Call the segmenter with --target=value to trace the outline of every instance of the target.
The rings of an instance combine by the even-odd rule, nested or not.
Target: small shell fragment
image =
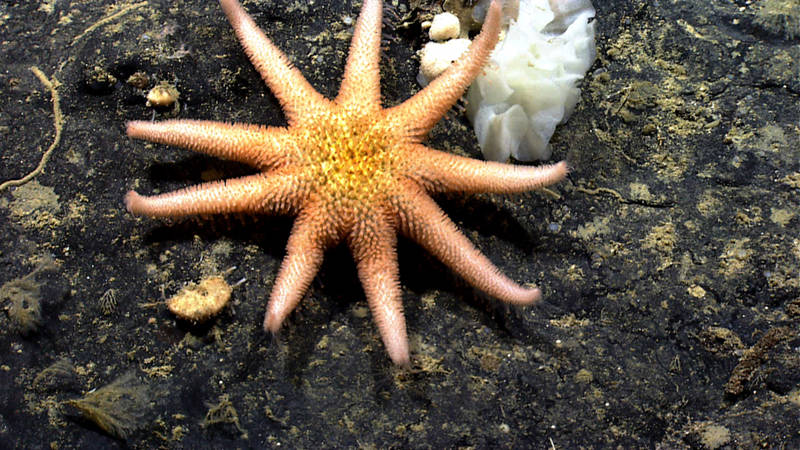
[[[459,37],[460,31],[460,25],[458,17],[448,12],[435,15],[429,28],[429,38],[435,41],[443,41]]]
[[[167,300],[167,308],[179,318],[197,323],[201,323],[218,314],[229,301],[232,290],[231,286],[220,276],[213,276],[204,279],[198,284],[193,283],[186,286],[176,295]]]
[[[148,107],[166,108],[174,105],[177,101],[179,97],[179,92],[175,86],[165,81],[161,81],[148,92],[146,98]]]
[[[419,83],[424,86],[437,77],[449,67],[468,50],[470,43],[470,39],[453,39],[445,42],[429,42],[424,46],[420,52],[420,70],[417,78]]]

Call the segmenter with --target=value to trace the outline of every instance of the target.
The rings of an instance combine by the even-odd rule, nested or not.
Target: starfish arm
[[[280,102],[290,124],[302,120],[303,116],[314,115],[322,110],[321,106],[330,103],[311,86],[298,69],[292,65],[287,56],[275,46],[267,36],[259,28],[237,0],[220,0],[221,6],[229,20],[245,52],[262,78]]]
[[[459,231],[457,227],[425,193],[415,186],[407,185],[395,199],[394,203],[399,219],[399,228],[404,234],[417,242],[475,287],[498,299],[508,303],[525,305],[534,303],[541,299],[541,291],[537,288],[527,288],[520,286],[504,275]]]
[[[350,235],[349,244],[357,266],[359,277],[363,286],[367,300],[385,346],[390,357],[395,364],[407,367],[410,363],[408,341],[402,303],[402,293],[399,283],[399,271],[396,253],[396,231],[387,218],[372,221],[366,226],[360,226]]]
[[[132,190],[126,194],[125,201],[128,211],[134,214],[155,217],[178,217],[195,215],[244,212],[261,213],[288,214],[296,210],[305,194],[304,184],[300,178],[293,174],[259,174],[228,180],[205,183],[172,192],[153,196],[142,196]]]
[[[563,161],[556,164],[533,167],[483,161],[459,156],[431,149],[422,145],[417,145],[413,150],[413,157],[409,158],[410,169],[408,171],[417,182],[429,192],[502,193],[515,193],[524,192],[553,184],[563,179],[568,172],[567,164]]]
[[[287,149],[293,145],[290,135],[285,128],[263,127],[258,125],[236,124],[195,120],[170,120],[161,122],[132,121],[127,123],[127,135],[133,138],[146,140],[157,143],[176,146],[221,158],[241,162],[262,169],[271,168],[285,164],[289,153]]]
[[[362,107],[368,105],[376,113],[380,108],[380,73],[379,69],[381,28],[382,22],[382,2],[378,0],[365,0],[355,28],[340,90],[335,102],[345,106],[351,105]]]
[[[501,12],[500,1],[494,0],[491,4],[480,34],[474,39],[467,53],[454,63],[444,72],[426,87],[401,104],[389,109],[386,113],[395,119],[398,126],[405,130],[410,136],[422,139],[438,121],[462,95],[482,69],[498,40],[500,30]]]
[[[287,251],[274,284],[270,297],[263,325],[265,330],[276,334],[285,319],[295,308],[301,300],[318,271],[323,259],[325,249],[335,241],[336,233],[326,221],[325,215],[311,207],[303,212],[295,222],[287,244]]]

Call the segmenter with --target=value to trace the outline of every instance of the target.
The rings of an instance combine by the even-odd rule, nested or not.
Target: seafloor
[[[262,316],[291,225],[290,218],[222,218],[172,223],[130,216],[121,204],[125,191],[162,192],[206,180],[250,173],[248,168],[177,149],[126,138],[125,121],[172,116],[283,125],[281,110],[242,52],[216,1],[59,1],[0,2],[0,180],[16,179],[33,170],[55,138],[52,93],[29,68],[36,66],[53,82],[64,118],[60,139],[41,173],[25,184],[0,191],[0,447],[75,448],[423,447],[504,448],[800,448],[800,33],[798,0],[722,0],[596,1],[598,58],[583,85],[583,97],[575,113],[553,138],[554,158],[567,158],[573,169],[567,180],[544,192],[512,196],[487,195],[438,198],[443,208],[502,270],[518,281],[539,283],[546,297],[539,307],[508,308],[476,292],[410,241],[399,241],[402,287],[414,361],[411,370],[395,369],[384,353],[346,248],[332,251],[301,306],[275,340],[261,331]],[[322,93],[335,95],[359,2],[251,0],[244,5]],[[382,63],[384,103],[396,104],[414,92],[421,23],[442,2],[399,0],[387,6]],[[176,321],[163,302],[185,284],[229,269],[227,281],[244,280],[221,315],[201,327]],[[461,106],[434,128],[429,145],[446,151],[481,157]],[[179,89],[180,110],[155,111],[145,105],[143,91],[163,80]]]

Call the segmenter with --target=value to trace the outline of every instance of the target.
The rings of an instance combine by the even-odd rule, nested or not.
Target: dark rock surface
[[[530,309],[509,308],[476,293],[413,243],[400,240],[399,257],[414,368],[406,372],[391,366],[372,322],[347,250],[332,250],[308,295],[275,340],[261,331],[262,316],[291,225],[290,218],[216,218],[169,223],[130,216],[121,202],[125,191],[163,192],[202,181],[249,173],[251,169],[179,149],[130,140],[124,134],[125,120],[173,117],[284,124],[279,106],[247,61],[217,3],[208,1],[86,2],[3,2],[0,6],[0,138],[0,180],[18,178],[34,169],[54,137],[51,95],[29,69],[33,65],[55,80],[65,121],[62,138],[42,172],[25,185],[0,191],[0,287],[0,389],[0,446],[36,448],[181,447],[185,448],[316,447],[524,447],[799,448],[800,436],[800,31],[789,13],[800,10],[797,0],[725,1],[596,1],[598,58],[584,84],[579,108],[553,138],[554,158],[568,158],[574,170],[552,193],[439,198],[440,204],[490,258],[515,280],[540,284],[546,301]],[[251,1],[245,7],[323,95],[335,95],[351,32],[343,17],[356,18],[359,2]],[[420,16],[440,2],[401,1],[387,8],[381,71],[386,104],[396,104],[415,92]],[[176,321],[163,302],[185,284],[231,268],[229,283],[244,278],[223,314],[201,327]],[[456,108],[432,131],[430,146],[480,158],[471,127]],[[22,279],[30,285],[28,302],[40,300],[40,316],[32,332],[21,333],[12,296]],[[178,88],[180,109],[153,110],[145,105],[144,92],[162,80]]]

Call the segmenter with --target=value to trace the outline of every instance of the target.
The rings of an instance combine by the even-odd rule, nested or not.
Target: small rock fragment
[[[149,85],[150,81],[149,77],[146,73],[141,71],[137,71],[130,76],[127,80],[126,83],[131,86],[138,89],[145,89]]]

